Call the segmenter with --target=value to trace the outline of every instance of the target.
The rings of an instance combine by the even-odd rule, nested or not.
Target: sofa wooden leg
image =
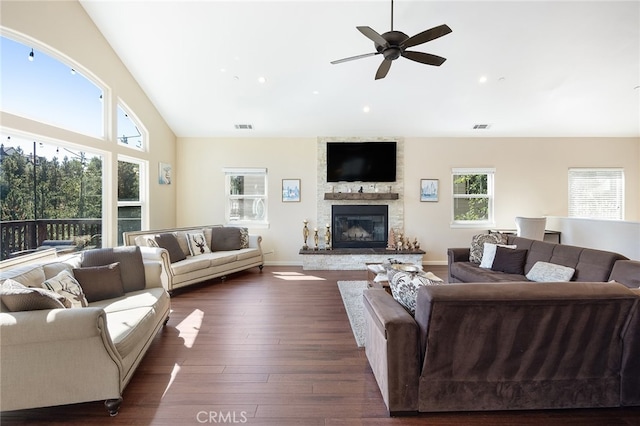
[[[262,271],[264,266],[265,265],[259,265],[259,270]]]
[[[118,414],[120,406],[121,406],[123,399],[124,398],[120,397],[116,399],[109,399],[104,402],[105,406],[108,411],[110,416],[115,416]]]
[[[169,321],[170,317],[168,315],[164,321],[163,326],[166,327],[166,326]]]

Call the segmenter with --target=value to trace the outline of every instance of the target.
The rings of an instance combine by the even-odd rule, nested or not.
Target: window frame
[[[123,100],[118,99],[116,107],[116,133],[120,133],[118,131],[120,126],[119,119],[119,109],[122,111],[139,133],[139,136],[141,140],[141,146],[137,147],[126,143],[123,140],[123,136],[118,134],[115,135],[115,139],[118,145],[137,151],[143,152],[147,151],[148,143],[148,132],[141,122]],[[123,135],[127,137],[134,137],[134,135]]]
[[[233,168],[229,167],[223,169],[225,177],[225,222],[227,226],[239,226],[257,228],[269,228],[268,213],[268,173],[267,168]],[[262,199],[264,207],[264,219],[260,220],[250,220],[244,219],[236,220],[232,220],[231,216],[232,204],[234,200],[243,199],[248,198]],[[263,176],[264,182],[264,195],[231,194],[231,178],[237,176],[246,176],[248,175],[259,175]]]
[[[495,227],[495,178],[496,168],[485,167],[487,168],[451,168],[451,221],[450,226],[453,228],[480,228]],[[488,211],[486,220],[456,220],[455,215],[456,199],[488,199]],[[486,194],[455,194],[455,177],[461,175],[487,175],[487,189]]]
[[[570,167],[567,173],[567,217],[576,218],[596,219],[607,220],[624,220],[625,214],[625,179],[624,168],[620,167]],[[585,193],[602,195],[595,186],[606,184],[610,186],[616,186],[617,197],[600,197],[597,199],[592,199],[593,203],[585,207],[584,203],[581,209],[579,205],[577,210],[583,211],[588,210],[592,212],[597,212],[601,203],[604,203],[613,201],[617,206],[617,217],[594,215],[576,215],[573,207],[574,203],[579,203],[579,196],[572,191],[576,182],[572,179],[572,175],[575,179],[580,179],[584,182],[589,180],[594,186],[580,192],[582,196]],[[596,182],[595,173],[610,174],[609,179],[605,176],[600,176]],[[612,176],[615,174],[619,176]]]
[[[147,229],[148,219],[148,193],[148,161],[137,158],[124,155],[117,155],[116,162],[116,170],[118,169],[118,165],[121,161],[139,165],[139,196],[137,201],[128,200],[124,201],[120,201],[116,190],[116,219],[115,223],[116,229],[119,229],[119,223],[120,219],[119,210],[122,207],[140,207],[141,211],[140,216],[141,223],[140,230]],[[119,176],[116,171],[116,186],[119,182]],[[117,241],[123,236],[117,235]]]

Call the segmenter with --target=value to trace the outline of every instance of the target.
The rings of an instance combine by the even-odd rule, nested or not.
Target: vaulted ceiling
[[[330,61],[375,51],[374,44],[355,28],[366,25],[380,33],[391,30],[391,1],[102,1],[80,0],[84,8],[178,137],[428,136],[487,137],[516,136],[640,136],[640,1],[575,1],[394,1],[394,29],[411,36],[432,27],[446,23],[454,32],[411,49],[448,58],[441,67],[428,66],[401,57],[394,61],[385,79],[373,80],[382,54],[332,66]],[[236,125],[249,124],[253,129],[236,129]],[[483,129],[474,129],[474,125],[489,125]]]

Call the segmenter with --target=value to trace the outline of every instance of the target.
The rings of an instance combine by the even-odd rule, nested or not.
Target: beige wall
[[[516,215],[535,216],[542,215],[567,216],[567,170],[571,167],[624,167],[626,183],[625,220],[640,221],[640,138],[404,138],[405,160],[404,191],[405,235],[417,237],[426,251],[425,263],[443,263],[446,259],[446,248],[454,246],[467,246],[472,235],[485,230],[451,228],[450,175],[452,167],[496,167],[496,228],[515,228],[513,219]],[[224,207],[222,195],[224,188],[223,167],[267,167],[269,175],[269,229],[251,230],[263,235],[265,248],[271,252],[265,259],[270,264],[301,264],[299,250],[302,244],[302,219],[315,217],[317,202],[315,192],[317,155],[315,138],[285,139],[197,139],[179,138],[177,155],[178,201],[177,216],[179,225],[224,223]],[[300,203],[281,203],[279,192],[282,178],[302,178],[302,198]],[[440,198],[437,203],[419,202],[419,185],[422,178],[440,179]]]
[[[149,137],[149,151],[141,153],[118,145],[115,140],[116,128],[115,119],[106,124],[106,134],[110,136],[102,140],[47,126],[19,117],[4,113],[0,117],[3,128],[38,135],[44,135],[90,148],[103,153],[106,167],[110,167],[113,180],[106,182],[104,195],[105,219],[111,231],[102,237],[105,245],[115,245],[117,235],[117,210],[115,202],[117,198],[116,161],[118,155],[125,155],[138,158],[148,162],[149,198],[149,210],[148,227],[153,228],[173,227],[176,220],[174,205],[175,201],[176,185],[158,186],[158,162],[175,163],[175,136],[148,98],[89,18],[80,4],[74,1],[1,1],[0,6],[0,25],[3,35],[15,38],[24,43],[33,40],[37,51],[43,43],[44,48],[60,58],[67,58],[78,65],[78,69],[88,71],[105,84],[108,90],[105,94],[105,105],[110,108],[114,117],[119,98],[127,105],[147,129]]]

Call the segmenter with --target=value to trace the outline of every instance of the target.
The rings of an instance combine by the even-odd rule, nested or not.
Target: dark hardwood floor
[[[172,299],[172,313],[168,325],[157,337],[126,390],[120,414],[110,419],[101,401],[64,406],[1,413],[1,425],[32,424],[184,425],[189,424],[312,425],[542,425],[640,425],[640,409],[611,409],[505,412],[437,413],[404,418],[389,418],[363,349],[357,348],[336,283],[340,280],[366,279],[366,271],[303,271],[298,267],[270,267],[260,272],[257,268],[230,276],[226,281],[215,280],[176,292]],[[446,266],[428,268],[441,277],[446,278]]]

